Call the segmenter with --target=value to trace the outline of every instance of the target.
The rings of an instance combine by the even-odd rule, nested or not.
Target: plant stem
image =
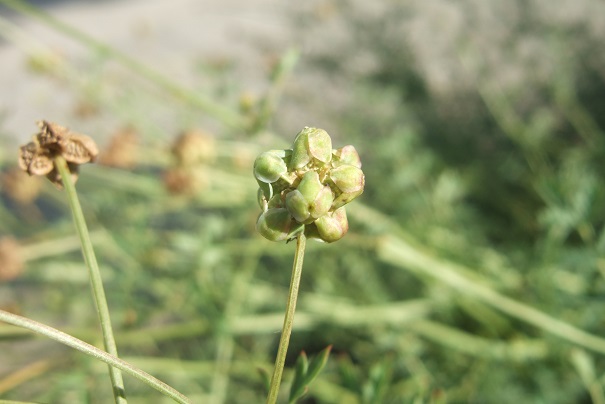
[[[290,338],[293,326],[293,322],[302,271],[304,255],[305,251],[306,239],[305,235],[301,233],[298,237],[294,260],[285,316],[276,359],[273,374],[271,379],[269,393],[267,399],[267,404],[274,404],[276,403],[284,367]]]
[[[46,325],[24,317],[0,310],[0,321],[24,328],[45,336],[113,366],[138,379],[176,401],[176,402],[184,404],[190,403],[190,400],[185,396],[166,384],[143,371],[124,361],[72,336]]]
[[[472,272],[460,265],[439,259],[428,254],[402,238],[395,236],[387,236],[382,238],[377,250],[378,258],[383,261],[412,272],[423,276],[427,275],[462,293],[465,297],[472,297],[479,301],[489,305],[513,317],[593,351],[605,354],[605,338],[588,333],[566,322],[551,316],[533,307],[501,294],[495,290],[462,274]]]
[[[74,184],[66,162],[63,157],[59,156],[55,158],[55,164],[60,174],[68,199],[73,216],[78,235],[80,239],[83,255],[89,272],[92,290],[97,311],[101,326],[105,348],[108,353],[114,356],[118,356],[115,340],[113,333],[108,306],[97,261],[81,207],[77,195]],[[122,375],[119,369],[109,366],[109,372],[113,388],[114,398],[116,403],[122,404],[126,403],[125,393]]]

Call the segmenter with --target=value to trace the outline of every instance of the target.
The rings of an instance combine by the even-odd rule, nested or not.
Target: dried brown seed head
[[[61,155],[69,162],[80,164],[93,162],[98,154],[98,148],[95,142],[88,136],[76,133],[63,126],[43,120],[36,123],[40,128],[40,133],[36,136],[39,146],[54,155],[56,153]]]
[[[52,150],[60,150],[60,143],[69,132],[68,128],[46,121],[42,120],[37,122],[37,124],[41,131],[37,134],[36,139],[41,148]]]
[[[55,185],[59,190],[63,189],[63,185],[61,176],[57,169],[53,166],[53,170],[46,175],[47,179]],[[75,163],[66,162],[71,176],[72,182],[75,184],[77,181],[79,174],[79,165]]]
[[[25,171],[30,175],[47,175],[53,168],[53,163],[50,154],[47,150],[41,149],[35,142],[30,142],[20,148],[19,163],[20,168]]]
[[[208,180],[202,170],[195,170],[191,168],[173,167],[165,172],[163,178],[164,184],[167,190],[172,194],[187,195],[195,195],[204,189],[208,184]]]
[[[179,136],[175,140],[171,150],[176,159],[178,164],[185,166],[205,162],[213,162],[216,156],[216,147],[214,137],[206,132],[199,130],[191,130],[183,133]]]
[[[39,194],[41,183],[38,178],[34,177],[29,178],[22,170],[15,168],[10,170],[2,175],[0,181],[2,190],[13,200],[19,203],[28,204],[34,201]]]
[[[30,142],[25,145],[21,146],[19,152],[19,167],[24,171],[29,172],[29,167],[32,161],[38,150],[38,146],[35,142]]]
[[[0,280],[5,281],[15,279],[23,272],[24,266],[24,260],[21,251],[21,247],[17,240],[11,237],[0,238]]]
[[[52,171],[54,163],[49,155],[41,151],[35,155],[30,164],[28,168],[28,173],[31,175],[45,175]]]
[[[99,155],[99,163],[103,165],[121,168],[131,168],[136,165],[138,158],[138,154],[139,142],[137,133],[133,129],[128,128],[117,131],[112,137],[106,149]]]
[[[78,164],[82,164],[90,162],[94,162],[98,154],[98,148],[94,140],[88,136],[74,133],[70,133],[60,142],[61,148],[60,154],[64,157],[66,161]]]
[[[35,140],[20,148],[19,159],[19,167],[31,175],[44,175],[59,188],[62,188],[62,182],[55,165],[55,159],[60,156],[66,161],[74,183],[77,179],[78,164],[93,162],[98,154],[98,149],[95,142],[90,137],[70,131],[65,127],[46,121],[39,121],[40,132],[36,135]]]

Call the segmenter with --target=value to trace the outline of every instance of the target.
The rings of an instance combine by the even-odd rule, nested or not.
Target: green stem
[[[118,355],[112,328],[108,306],[97,261],[81,207],[77,195],[74,184],[66,162],[63,157],[59,156],[55,158],[55,165],[58,170],[65,188],[79,238],[81,243],[82,251],[89,272],[92,290],[96,307],[102,330],[105,349],[110,354],[117,357]],[[124,386],[121,372],[116,368],[109,366],[109,372],[113,388],[115,402],[121,404],[125,404],[126,402]]]
[[[122,360],[76,338],[51,327],[33,320],[7,312],[0,309],[0,321],[24,328],[59,342],[106,363],[115,368],[119,369],[132,376],[140,380],[151,387],[170,397],[177,402],[185,404],[190,403],[190,400],[185,396],[166,384],[143,371]]]
[[[465,272],[470,272],[463,267],[440,259],[427,254],[401,238],[394,236],[385,236],[381,241],[377,250],[379,259],[383,261],[416,273],[434,278],[460,292],[466,297],[472,297],[497,309],[513,317],[591,350],[605,354],[605,338],[588,333],[568,323],[506,296],[481,283],[475,281],[460,273]]]
[[[290,338],[293,326],[293,322],[302,271],[305,248],[306,242],[306,238],[304,234],[300,234],[297,239],[297,243],[293,266],[292,274],[283,326],[273,373],[270,384],[269,393],[267,399],[267,404],[274,404],[276,403],[284,367]]]

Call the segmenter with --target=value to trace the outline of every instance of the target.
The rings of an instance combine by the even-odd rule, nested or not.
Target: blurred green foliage
[[[460,75],[446,86],[434,78],[434,71],[403,28],[403,21],[414,21],[414,7],[385,2],[383,13],[366,13],[363,6],[350,7],[338,1],[332,7],[300,10],[292,19],[303,35],[317,40],[321,26],[336,20],[345,31],[338,52],[305,52],[293,74],[308,72],[345,84],[341,104],[312,106],[328,117],[336,144],[353,144],[361,155],[367,190],[350,208],[351,233],[333,246],[309,243],[288,365],[292,369],[301,350],[314,354],[333,344],[331,359],[302,402],[335,403],[471,402],[476,403],[604,403],[605,329],[605,145],[604,126],[605,62],[595,56],[603,46],[588,24],[560,21],[535,1],[523,14],[498,37],[479,37],[484,9],[462,1],[458,6],[466,21],[450,41],[458,64],[438,66]],[[270,369],[278,341],[294,246],[273,244],[253,233],[258,210],[251,164],[258,151],[288,145],[300,128],[289,128],[278,136],[273,129],[288,127],[272,109],[289,71],[276,76],[266,98],[245,111],[239,122],[249,122],[249,132],[227,123],[217,136],[214,157],[194,164],[199,188],[183,196],[168,192],[163,179],[176,164],[169,151],[171,139],[156,141],[148,119],[122,109],[120,119],[140,132],[139,158],[132,169],[84,166],[77,186],[95,242],[122,356],[200,402],[214,400],[237,403],[262,401],[263,385],[256,368]],[[0,234],[20,240],[27,267],[20,277],[0,283],[0,305],[94,342],[99,338],[85,273],[63,195],[46,183],[32,202],[16,202],[3,181]],[[25,334],[0,325],[1,381],[35,361],[46,363],[46,369],[0,392],[1,398],[51,402],[105,402],[110,399],[104,366],[42,340],[29,341]],[[155,394],[128,378],[126,388],[134,402],[144,402]],[[3,176],[16,165],[7,145],[3,145]],[[231,93],[212,101],[234,111],[237,100]],[[99,108],[112,110],[102,93],[88,99]],[[522,46],[536,40],[529,58],[519,57]],[[123,90],[135,109],[147,104]],[[46,73],[63,77],[67,65]],[[371,61],[367,69],[360,68],[359,55]],[[83,90],[78,83],[65,81],[77,93]],[[490,1],[495,16],[502,11]]]

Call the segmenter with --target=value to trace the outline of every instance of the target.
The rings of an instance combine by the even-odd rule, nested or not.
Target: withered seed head
[[[185,132],[184,132],[175,139],[171,150],[176,159],[178,164],[182,166],[188,166],[198,164],[212,162],[216,156],[216,149],[215,140],[213,136],[201,130],[190,130]]]
[[[53,163],[51,159],[50,154],[47,150],[40,148],[35,142],[30,142],[20,148],[19,163],[20,168],[27,172],[30,175],[47,175],[53,168]]]
[[[90,162],[94,162],[98,154],[98,149],[96,143],[88,136],[79,134],[71,133],[60,143],[62,147],[61,155],[64,157],[66,161],[78,164],[82,164]]]
[[[93,162],[98,154],[98,148],[95,142],[88,136],[72,132],[67,128],[60,125],[43,120],[36,122],[40,128],[40,132],[36,137],[37,141],[41,148],[52,152],[56,152],[64,157],[66,161],[81,164]]]
[[[46,175],[48,179],[60,188],[62,187],[60,176],[55,166],[54,158],[61,156],[66,160],[74,182],[77,178],[78,164],[93,162],[98,154],[98,149],[94,141],[88,136],[72,132],[65,127],[46,121],[39,121],[40,132],[35,136],[34,141],[20,147],[19,166],[30,175]]]
[[[108,145],[104,151],[100,155],[98,160],[100,164],[113,167],[124,168],[133,168],[137,163],[139,151],[139,141],[138,136],[134,129],[130,128],[125,128],[118,131],[112,136]]]
[[[29,173],[32,175],[45,175],[52,171],[53,167],[53,163],[49,155],[43,152],[37,153],[29,166]]]
[[[20,147],[19,156],[19,160],[18,160],[20,168],[25,171],[29,171],[29,167],[33,159],[37,152],[38,148],[37,144],[33,142],[30,142]]]
[[[202,191],[207,185],[208,180],[205,176],[203,170],[196,170],[190,167],[172,167],[164,173],[163,179],[165,187],[170,193],[178,195],[187,195],[192,196]]]
[[[58,148],[60,143],[63,138],[68,132],[68,128],[42,120],[37,122],[38,127],[40,128],[40,132],[36,136],[39,145],[44,148]]]
[[[29,204],[33,202],[39,194],[41,183],[37,178],[27,178],[26,174],[21,170],[15,167],[0,176],[0,188],[13,200],[19,203],[25,204]]]
[[[0,239],[0,281],[5,281],[17,278],[24,270],[24,261],[22,256],[20,244],[13,237],[4,237]]]
[[[58,170],[53,166],[52,171],[46,174],[46,178],[51,182],[59,189],[63,189],[63,186],[61,176]],[[79,165],[74,163],[67,162],[67,164],[72,180],[74,184],[76,183],[79,175]]]

